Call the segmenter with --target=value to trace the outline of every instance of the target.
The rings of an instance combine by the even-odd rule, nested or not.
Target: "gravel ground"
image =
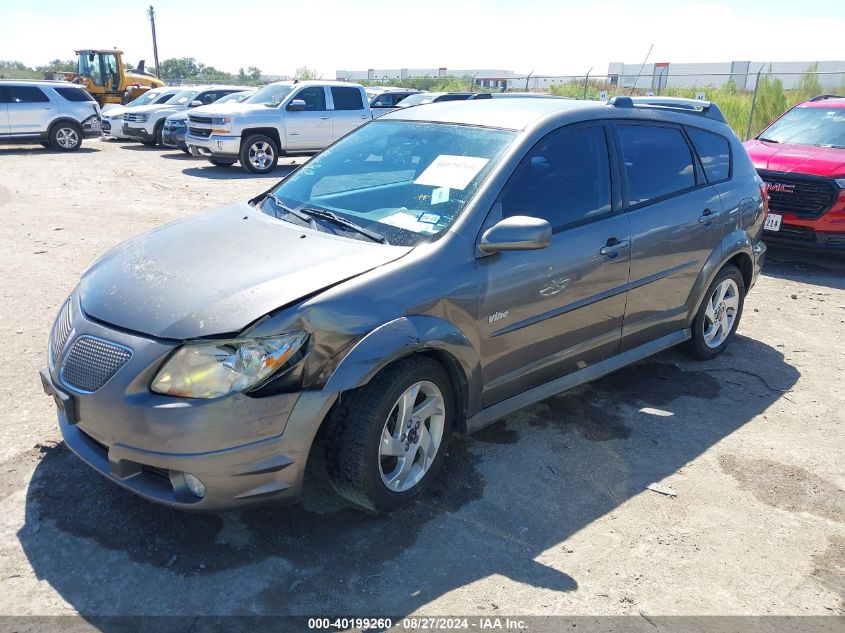
[[[37,372],[46,363],[47,333],[57,308],[90,262],[119,241],[167,221],[258,194],[289,168],[281,166],[271,178],[250,177],[238,169],[218,169],[180,154],[124,143],[90,141],[74,156],[33,148],[0,147],[0,334],[6,346],[0,377],[0,614],[377,614],[553,615],[845,614],[845,438],[842,433],[845,404],[845,260],[771,249],[768,267],[748,299],[738,335],[727,354],[709,363],[693,362],[671,350],[584,387],[529,408],[452,445],[443,474],[433,490],[408,510],[386,518],[361,515],[342,504],[315,475],[302,505],[214,516],[184,514],[149,504],[109,483],[70,454],[61,441],[52,401],[42,393]],[[676,498],[645,489],[652,481],[672,488]]]

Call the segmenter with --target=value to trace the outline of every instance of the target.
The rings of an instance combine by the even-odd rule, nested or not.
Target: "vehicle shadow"
[[[811,283],[841,290],[845,289],[845,253],[823,252],[785,247],[780,245],[768,245],[763,274],[770,277]]]
[[[40,447],[40,459],[27,489],[25,523],[17,535],[38,579],[48,582],[81,615],[148,614],[405,615],[452,591],[492,575],[501,575],[546,593],[550,604],[563,592],[578,591],[580,581],[567,573],[562,544],[572,535],[641,493],[649,483],[665,479],[767,409],[799,380],[799,373],[775,348],[739,335],[724,356],[709,363],[691,361],[671,350],[592,383],[523,410],[468,438],[455,437],[442,473],[429,491],[409,508],[386,517],[365,515],[340,502],[320,476],[310,476],[302,505],[271,507],[221,515],[194,515],[152,505],[110,483],[82,463],[62,444]],[[496,604],[476,607],[479,615],[495,613]],[[319,459],[309,464],[310,475],[320,475]]]
[[[0,157],[8,155],[41,155],[45,154],[66,155],[69,153],[54,149],[50,147],[45,148],[38,145],[32,146],[22,146],[18,147],[14,146],[0,147]],[[92,147],[84,145],[70,153],[75,154],[84,154],[100,152],[102,150]]]
[[[248,173],[237,166],[225,167],[218,167],[207,162],[201,167],[190,167],[182,170],[183,174],[194,177],[218,180],[223,179],[227,180],[238,179],[256,179],[269,178],[278,179],[286,176],[299,166],[298,164],[279,164],[272,172],[265,174],[260,174]]]

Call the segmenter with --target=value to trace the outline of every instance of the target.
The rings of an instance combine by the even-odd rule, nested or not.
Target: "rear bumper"
[[[765,263],[767,248],[765,243],[762,240],[755,243],[752,249],[753,263],[752,279],[748,290],[754,286],[762,270]]]
[[[92,138],[99,137],[101,133],[101,121],[99,116],[94,115],[82,122],[82,133],[84,138]]]

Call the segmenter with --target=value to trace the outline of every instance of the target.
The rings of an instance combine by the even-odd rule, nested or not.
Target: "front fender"
[[[369,382],[376,373],[396,360],[410,354],[429,350],[444,353],[454,362],[455,367],[447,367],[452,375],[457,371],[464,375],[458,377],[464,385],[456,385],[456,391],[463,391],[464,406],[458,408],[466,410],[466,415],[471,415],[479,408],[481,388],[480,365],[477,351],[463,333],[453,324],[440,318],[428,316],[405,316],[386,323],[374,329],[357,343],[340,362],[324,386],[324,392],[340,392],[356,388]]]
[[[728,261],[740,254],[748,258],[748,266],[753,266],[754,259],[753,246],[745,229],[736,229],[725,234],[719,247],[713,250],[698,276],[687,299],[689,326],[693,322],[701,304],[705,298],[705,294],[713,280]]]

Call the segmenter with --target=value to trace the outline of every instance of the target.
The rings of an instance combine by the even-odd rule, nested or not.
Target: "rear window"
[[[9,103],[30,103],[49,102],[49,98],[45,94],[40,88],[33,86],[7,86],[8,98]]]
[[[721,135],[697,128],[688,127],[687,132],[700,159],[709,183],[722,182],[730,177],[730,145],[728,140]]]
[[[618,131],[627,177],[629,205],[636,205],[692,188],[696,185],[692,154],[689,146],[680,129],[650,125],[618,125]]]
[[[335,110],[360,110],[364,108],[360,89],[351,87],[331,87],[331,91]]]
[[[95,101],[86,90],[77,88],[60,87],[62,88],[55,88],[57,93],[68,101],[76,102]]]

